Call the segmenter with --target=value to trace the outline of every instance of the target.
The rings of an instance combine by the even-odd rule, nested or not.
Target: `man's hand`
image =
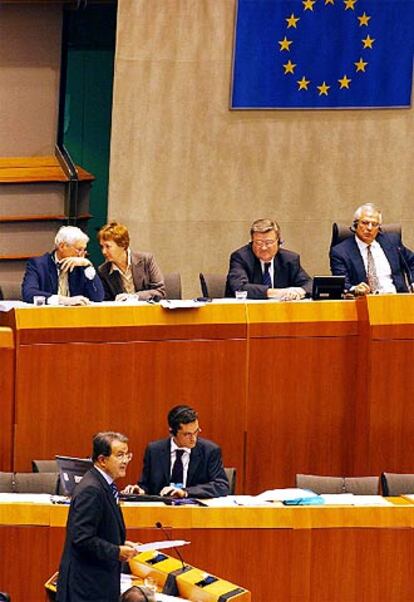
[[[141,495],[145,494],[145,492],[139,485],[135,485],[129,484],[131,485],[127,485],[122,491],[123,494],[136,494]]]
[[[60,294],[59,299],[59,305],[70,306],[82,306],[89,305],[92,303],[91,302],[88,298],[81,295],[71,297],[61,296]]]
[[[64,273],[68,272],[72,272],[75,267],[83,267],[92,266],[91,262],[87,258],[83,257],[75,256],[70,256],[72,257],[67,257],[59,261],[60,272],[61,271]]]
[[[354,287],[353,292],[355,296],[362,296],[366,295],[370,293],[370,288],[368,284],[364,282],[360,283]]]
[[[285,288],[268,288],[267,293],[268,298],[277,299],[283,301],[298,300],[304,298],[305,294],[306,294],[305,290],[301,287],[289,287]]]
[[[160,495],[162,496],[178,498],[184,498],[188,497],[186,490],[179,488],[178,488],[171,486],[166,486],[161,490]]]
[[[122,561],[127,561],[137,555],[138,552],[136,551],[135,544],[131,542],[127,541],[126,541],[124,545],[119,546],[119,560]]]

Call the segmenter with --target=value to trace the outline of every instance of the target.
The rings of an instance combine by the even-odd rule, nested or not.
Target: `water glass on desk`
[[[46,302],[46,300],[45,296],[42,296],[38,295],[33,297],[33,305],[38,307],[43,306],[45,306]]]

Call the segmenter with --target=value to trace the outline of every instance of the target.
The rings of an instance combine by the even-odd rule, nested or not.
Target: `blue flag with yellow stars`
[[[236,21],[231,108],[236,109],[302,109],[406,107],[411,105],[414,35],[414,0],[238,0]]]

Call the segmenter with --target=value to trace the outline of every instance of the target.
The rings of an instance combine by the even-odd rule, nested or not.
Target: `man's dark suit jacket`
[[[352,236],[330,249],[330,259],[331,271],[333,275],[345,275],[345,288],[348,290],[362,282],[367,282],[367,277],[363,259],[360,252],[354,236]],[[379,233],[376,240],[381,246],[386,256],[391,268],[393,282],[396,288],[397,292],[407,292],[407,288],[404,276],[405,267],[404,263],[410,271],[410,283],[414,281],[414,253],[402,245],[399,235],[395,233]],[[404,256],[404,261],[400,258]]]
[[[122,514],[106,481],[96,469],[92,468],[83,478],[77,486],[71,502],[68,519],[65,545],[60,567],[57,590],[57,602],[118,602],[120,593],[120,576],[121,564],[119,560],[119,546],[125,542],[125,527]]]
[[[187,476],[186,491],[190,497],[205,498],[225,496],[229,494],[229,487],[227,478],[224,471],[220,447],[211,441],[199,438],[196,445],[191,451],[190,459]],[[151,442],[147,447],[144,455],[143,472],[138,483],[149,495],[158,495],[163,488],[170,485],[170,479],[171,467],[170,438]]]
[[[254,255],[251,243],[231,253],[229,271],[227,277],[225,297],[234,297],[237,290],[245,290],[248,294],[248,298],[255,299],[266,299],[268,286],[262,284],[262,270],[260,260]],[[298,254],[287,250],[280,249],[273,260],[274,268],[274,288],[301,287],[309,294],[312,289],[312,280],[300,264],[300,258]]]
[[[165,298],[166,294],[164,281],[162,273],[155,260],[154,256],[150,253],[136,252],[131,252],[132,274],[136,292],[143,291],[151,291],[153,295]],[[111,262],[106,261],[98,267],[100,276],[102,280],[105,292],[105,300],[114,300],[117,295],[123,292],[121,276],[118,270],[113,270],[111,273],[112,266]]]
[[[25,302],[29,303],[33,303],[33,297],[37,295],[43,296],[47,298],[57,293],[58,287],[58,277],[57,268],[53,258],[53,253],[47,253],[42,256],[30,259],[27,263],[22,285],[22,297]],[[104,292],[102,284],[97,273],[91,281],[84,275],[85,267],[76,267],[68,275],[68,283],[70,296],[76,296],[81,295],[86,297],[95,302],[103,301],[104,296]]]

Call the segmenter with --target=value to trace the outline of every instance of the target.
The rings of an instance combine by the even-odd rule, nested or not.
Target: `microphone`
[[[414,293],[414,286],[412,282],[411,281],[411,271],[406,259],[403,254],[401,247],[397,247],[397,249],[402,267],[402,271],[405,277],[406,285],[410,293]]]
[[[157,521],[155,524],[156,528],[161,530],[167,540],[171,541],[171,537],[167,530],[164,527],[160,521]],[[182,566],[182,571],[186,571],[186,565],[182,556],[179,550],[175,545],[173,548],[178,557],[181,562]]]

